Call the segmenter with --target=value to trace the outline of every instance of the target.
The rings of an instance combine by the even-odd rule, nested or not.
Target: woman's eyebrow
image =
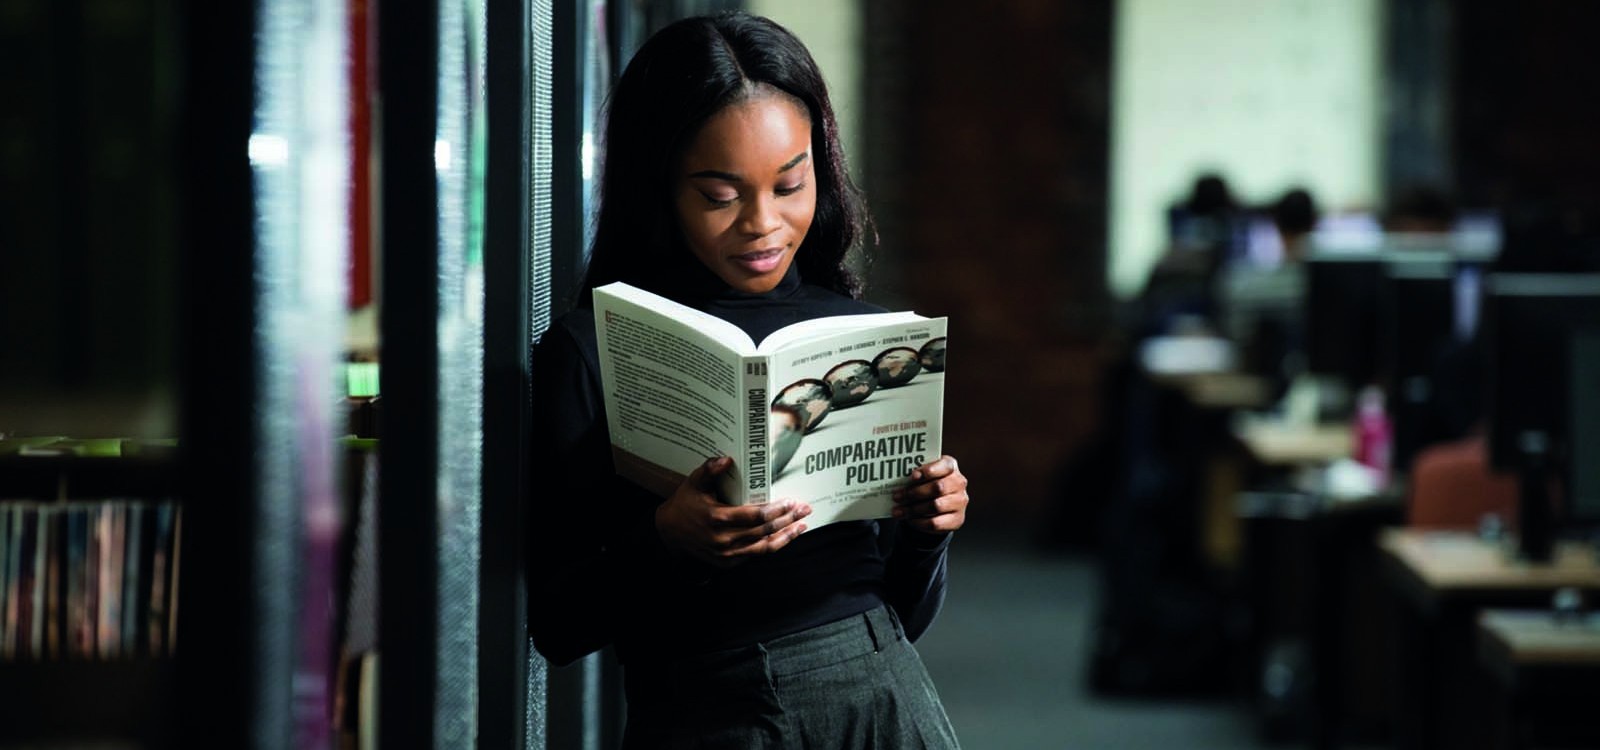
[[[807,157],[807,152],[802,151],[782,166],[778,171],[779,174],[786,172],[798,165]]]
[[[688,178],[708,178],[731,182],[743,182],[743,178],[736,174],[719,170],[701,170],[689,174]],[[803,162],[807,156],[807,152],[801,152],[783,165],[777,171],[778,175],[786,172]]]
[[[701,170],[688,175],[689,178],[709,178],[732,182],[743,182],[742,178],[735,174],[718,170]]]

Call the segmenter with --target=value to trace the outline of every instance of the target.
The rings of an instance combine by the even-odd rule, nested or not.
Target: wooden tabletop
[[[1515,558],[1513,545],[1487,542],[1468,532],[1387,529],[1380,535],[1380,549],[1393,561],[1405,584],[1428,603],[1444,598],[1480,594],[1522,594],[1537,596],[1562,587],[1575,587],[1587,590],[1600,590],[1600,567],[1593,547],[1575,543],[1558,543],[1552,562],[1536,565]]]
[[[1327,423],[1311,425],[1293,425],[1262,421],[1244,423],[1236,429],[1235,434],[1257,460],[1269,466],[1285,466],[1326,464],[1351,455],[1353,435],[1351,426],[1347,423]]]
[[[1590,613],[1567,620],[1558,619],[1554,612],[1546,610],[1511,610],[1491,609],[1479,613],[1480,644],[1486,657],[1517,665],[1583,664],[1600,666],[1600,614]]]
[[[1180,390],[1190,402],[1201,408],[1221,410],[1234,409],[1259,409],[1270,405],[1270,387],[1266,379],[1259,376],[1234,371],[1212,371],[1207,372],[1173,373],[1149,373],[1153,381]]]

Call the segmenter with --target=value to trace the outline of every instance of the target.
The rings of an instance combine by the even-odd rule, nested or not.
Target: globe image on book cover
[[[946,337],[939,337],[926,342],[919,351],[918,358],[922,368],[930,372],[941,372],[945,370]]]
[[[892,388],[906,385],[919,374],[922,368],[917,350],[906,347],[895,347],[883,351],[874,358],[873,365],[876,371],[879,387]]]
[[[775,403],[769,408],[769,437],[771,470],[774,477],[780,474],[799,448],[803,434],[803,415],[793,407]]]
[[[808,378],[796,382],[782,389],[772,403],[790,407],[800,413],[804,421],[802,426],[803,432],[809,432],[815,429],[831,409],[833,394],[831,388],[826,382],[813,378]]]
[[[848,407],[860,403],[873,393],[878,387],[877,373],[871,362],[857,359],[843,362],[830,369],[823,378],[833,391],[832,405],[835,409]]]

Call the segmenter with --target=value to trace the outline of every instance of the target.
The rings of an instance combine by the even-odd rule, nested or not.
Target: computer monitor
[[[1600,382],[1589,379],[1594,363],[1594,339],[1600,336],[1600,274],[1493,274],[1489,279],[1486,292],[1486,332],[1490,349],[1489,390],[1490,460],[1495,469],[1518,472],[1521,494],[1519,509],[1522,554],[1533,560],[1549,560],[1555,526],[1572,524],[1593,509],[1591,473],[1576,477],[1573,472],[1594,471],[1578,464],[1595,462],[1591,455],[1575,453],[1575,440],[1594,440],[1592,423],[1574,424],[1595,409],[1592,400]],[[1561,485],[1566,502],[1553,515],[1547,491],[1552,481]]]
[[[1313,244],[1322,250],[1334,252],[1375,252],[1383,245],[1384,233],[1381,224],[1375,215],[1369,212],[1326,213],[1319,219],[1313,231]]]
[[[1460,343],[1466,343],[1475,339],[1480,325],[1483,293],[1483,280],[1486,273],[1485,265],[1477,263],[1458,262],[1453,278],[1453,332],[1455,340]]]
[[[1229,259],[1233,262],[1263,268],[1273,268],[1283,264],[1286,252],[1282,234],[1272,216],[1264,211],[1247,212],[1237,224],[1234,255]]]
[[[1383,257],[1375,253],[1346,254],[1340,253],[1317,253],[1307,261],[1304,320],[1307,369],[1314,374],[1333,378],[1352,391],[1375,381],[1377,377],[1378,321],[1378,302],[1383,276]]]
[[[1451,345],[1456,324],[1456,263],[1446,254],[1399,254],[1385,257],[1380,293],[1379,337],[1381,344],[1376,368],[1381,373],[1394,426],[1392,468],[1406,473],[1414,457],[1423,447],[1444,437],[1445,428],[1434,415],[1435,375],[1445,348]]]
[[[1573,523],[1593,529],[1600,526],[1600,332],[1590,330],[1577,333],[1571,338],[1571,362],[1569,388],[1571,408],[1568,495],[1568,511]]]

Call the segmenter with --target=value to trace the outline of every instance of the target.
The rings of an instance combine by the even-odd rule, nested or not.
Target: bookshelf
[[[151,747],[168,745],[176,664],[171,657],[180,522],[176,460],[164,450],[136,456],[19,455],[18,442],[36,448],[63,440],[0,440],[0,551],[0,635],[0,705],[7,706],[9,738],[26,741],[123,741]],[[97,441],[96,449],[122,449],[121,441]],[[21,624],[33,612],[37,619]]]
[[[211,0],[17,0],[0,30],[0,49],[44,76],[18,78],[19,116],[27,115],[30,175],[0,174],[25,209],[0,208],[0,247],[17,250],[0,282],[0,341],[27,341],[30,348],[0,347],[0,434],[176,434],[180,449],[158,456],[0,456],[0,498],[71,502],[99,497],[176,498],[183,520],[176,655],[166,658],[0,663],[1,746],[17,741],[115,747],[316,747],[319,727],[302,721],[304,644],[305,529],[338,490],[335,377],[343,304],[336,297],[344,258],[315,243],[349,234],[314,221],[338,223],[339,181],[294,160],[346,139],[344,132],[297,140],[319,126],[345,127],[343,83],[307,51],[328,15],[302,2],[216,3]],[[549,255],[549,220],[547,193],[528,191],[529,176],[543,168],[525,142],[542,117],[526,101],[535,71],[548,79],[550,28],[533,48],[548,57],[529,61],[528,28],[548,27],[550,8],[494,0],[411,15],[410,5],[384,18],[384,85],[397,92],[386,100],[382,169],[372,185],[384,210],[381,298],[407,302],[384,309],[385,407],[383,541],[415,553],[389,556],[372,585],[387,591],[378,629],[388,649],[381,673],[363,658],[358,679],[395,685],[381,701],[391,747],[462,745],[481,726],[480,747],[521,747],[527,714],[542,733],[544,694],[525,704],[528,653],[523,639],[519,533],[530,316],[548,312],[548,259],[532,259],[532,222],[543,222],[539,251]],[[494,50],[497,125],[483,125],[481,32]],[[95,160],[106,153],[132,159],[102,202],[121,214],[82,210],[111,179]],[[162,393],[160,430],[108,428],[142,420],[150,392]],[[441,186],[439,113],[451,115],[449,177]],[[85,42],[78,30],[122,23],[136,24],[105,44]],[[95,117],[106,100],[155,108],[136,117]],[[479,528],[495,530],[482,555],[493,577],[477,577]],[[438,445],[486,446],[442,461]],[[498,141],[486,168],[479,136],[487,130]],[[440,349],[441,311],[450,317],[450,351]],[[315,167],[341,163],[344,155],[321,151]],[[442,625],[431,625],[444,604],[461,604]],[[578,165],[576,139],[557,149]],[[440,482],[457,505],[440,511]],[[447,55],[438,49],[441,32],[456,41]],[[326,210],[313,216],[283,214],[308,206]],[[585,16],[581,8],[564,6],[567,22]],[[447,683],[453,688],[430,693],[415,686]],[[498,188],[484,195],[485,168]],[[320,94],[337,104],[308,106]]]
[[[0,455],[0,500],[17,499],[49,500],[60,499],[82,500],[115,497],[140,498],[175,498],[179,489],[177,462],[173,456],[130,456],[116,457]]]
[[[0,701],[9,716],[7,732],[8,741],[46,741],[68,739],[81,742],[129,742],[148,747],[169,747],[173,736],[171,715],[174,709],[170,696],[174,693],[176,666],[172,659],[141,659],[110,661],[30,662],[0,663]]]
[[[171,497],[183,511],[176,655],[0,662],[0,713],[6,717],[2,744],[131,748],[289,746],[287,681],[265,669],[264,645],[285,635],[262,627],[260,591],[287,588],[281,571],[264,569],[262,548],[287,544],[281,533],[264,525],[255,458],[263,441],[290,437],[293,424],[267,424],[256,402],[257,386],[282,375],[266,373],[268,335],[258,324],[258,311],[271,312],[259,266],[253,175],[247,149],[256,119],[257,4],[178,0],[135,0],[109,5],[88,0],[21,0],[10,5],[0,36],[10,61],[38,72],[11,91],[18,106],[8,131],[29,157],[0,164],[0,185],[18,200],[0,209],[0,247],[6,247],[7,269],[0,282],[0,434],[177,435],[182,450],[142,456],[0,456],[0,498],[47,504],[120,497],[136,505]],[[136,430],[153,410],[157,428]]]

